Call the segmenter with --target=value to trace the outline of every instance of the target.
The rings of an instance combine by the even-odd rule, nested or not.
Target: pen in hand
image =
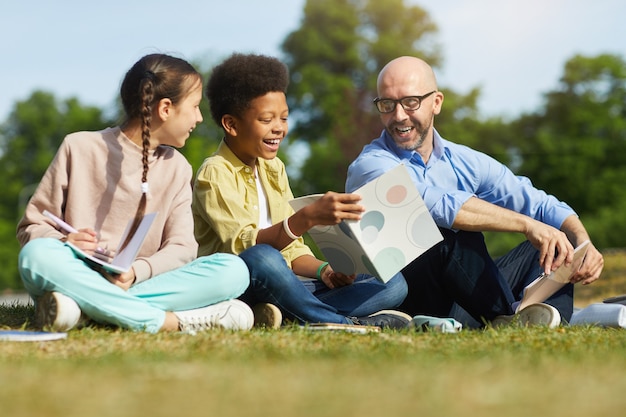
[[[44,209],[43,214],[48,217],[52,220],[62,229],[68,233],[78,233],[79,231],[72,226],[55,215]],[[106,257],[110,257],[110,252],[106,249],[101,248],[97,246],[96,253],[102,255]]]

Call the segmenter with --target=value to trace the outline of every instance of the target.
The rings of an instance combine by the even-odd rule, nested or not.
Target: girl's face
[[[179,148],[183,147],[190,134],[198,123],[202,123],[203,119],[199,106],[202,98],[202,83],[198,80],[194,80],[195,83],[185,98],[175,105],[172,103],[168,110],[168,116],[161,128],[159,134],[159,144]]]
[[[227,142],[230,148],[240,160],[250,167],[255,167],[257,158],[272,159],[276,157],[280,144],[288,132],[288,108],[285,94],[281,92],[270,92],[251,101],[249,106],[240,117],[229,115],[224,116],[223,124],[227,133]]]

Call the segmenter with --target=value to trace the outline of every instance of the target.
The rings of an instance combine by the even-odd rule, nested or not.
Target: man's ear
[[[222,126],[225,131],[226,134],[230,136],[237,136],[237,126],[236,119],[231,115],[227,114],[223,116],[222,117],[221,122]]]
[[[167,120],[171,115],[172,114],[173,106],[171,99],[167,98],[163,98],[158,102],[157,109],[157,113],[160,119],[163,121]]]
[[[442,107],[444,99],[444,95],[441,91],[437,91],[434,98],[433,103],[433,113],[436,115],[440,114]]]

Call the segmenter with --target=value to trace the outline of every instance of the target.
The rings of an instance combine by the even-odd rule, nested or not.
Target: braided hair
[[[126,121],[135,120],[141,120],[142,149],[142,160],[143,168],[141,180],[141,197],[133,223],[121,248],[122,249],[129,243],[136,231],[145,213],[149,189],[148,184],[148,160],[152,117],[153,111],[162,99],[167,98],[175,105],[186,97],[193,86],[202,78],[200,74],[193,66],[183,59],[163,54],[151,54],[143,57],[132,66],[126,74],[121,85],[120,92],[121,100],[125,114]]]

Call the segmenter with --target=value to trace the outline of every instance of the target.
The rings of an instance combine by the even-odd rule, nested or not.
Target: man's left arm
[[[581,267],[571,278],[572,283],[582,282],[583,286],[591,283],[599,278],[603,269],[604,263],[603,256],[595,247],[591,241]],[[564,221],[561,226],[561,231],[566,234],[570,242],[576,247],[586,240],[590,240],[589,236],[584,226],[580,220],[576,215],[569,215]]]

